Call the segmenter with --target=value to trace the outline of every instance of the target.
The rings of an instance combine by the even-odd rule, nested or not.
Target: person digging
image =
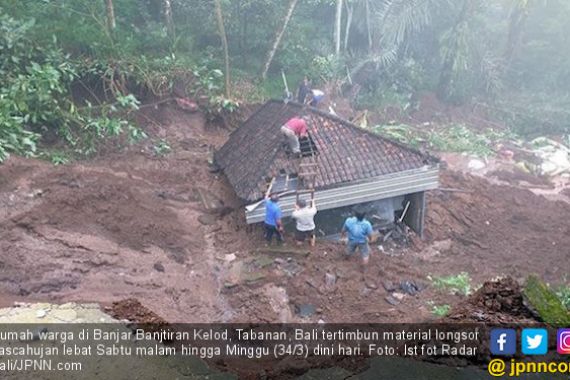
[[[310,207],[305,200],[299,199],[296,204],[295,209],[292,214],[292,218],[296,220],[296,228],[295,239],[298,246],[301,246],[306,239],[308,239],[311,246],[315,246],[315,228],[314,217],[317,213],[317,209],[314,200],[311,201]]]
[[[368,242],[373,230],[371,223],[365,219],[365,212],[361,211],[355,211],[355,215],[346,219],[341,232],[341,240],[346,242],[347,246],[345,256],[348,260],[358,249],[362,259],[362,270],[367,266],[369,260],[370,250]],[[348,235],[348,239],[346,239],[346,235]]]

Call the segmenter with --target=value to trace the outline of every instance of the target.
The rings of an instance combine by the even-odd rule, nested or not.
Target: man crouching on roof
[[[291,150],[294,155],[300,155],[301,152],[299,138],[308,136],[308,131],[306,122],[306,118],[294,117],[285,123],[281,128],[281,132],[286,138],[288,143]]]

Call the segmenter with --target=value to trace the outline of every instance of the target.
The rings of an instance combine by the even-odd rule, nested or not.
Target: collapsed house
[[[247,224],[263,222],[265,217],[264,198],[271,193],[281,193],[280,203],[284,217],[291,216],[297,199],[315,199],[319,212],[315,220],[323,235],[338,232],[343,220],[356,205],[365,209],[369,218],[374,224],[393,223],[401,217],[406,224],[422,237],[424,228],[425,192],[438,187],[439,162],[436,158],[358,127],[334,115],[296,103],[271,100],[262,106],[230,136],[228,140],[214,155],[215,162],[223,171],[238,196],[247,204],[245,214]],[[301,157],[291,155],[279,128],[294,116],[306,116],[309,137],[301,140]]]

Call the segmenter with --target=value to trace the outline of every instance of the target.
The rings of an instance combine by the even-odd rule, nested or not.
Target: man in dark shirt
[[[298,92],[298,94],[297,98],[299,103],[304,104],[307,96],[310,92],[311,90],[309,77],[305,76],[299,87]]]

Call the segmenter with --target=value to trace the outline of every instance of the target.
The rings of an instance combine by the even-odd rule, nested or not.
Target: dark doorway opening
[[[310,135],[307,135],[307,137],[303,137],[299,138],[300,148],[302,157],[313,157],[317,155],[318,151],[315,143]]]

